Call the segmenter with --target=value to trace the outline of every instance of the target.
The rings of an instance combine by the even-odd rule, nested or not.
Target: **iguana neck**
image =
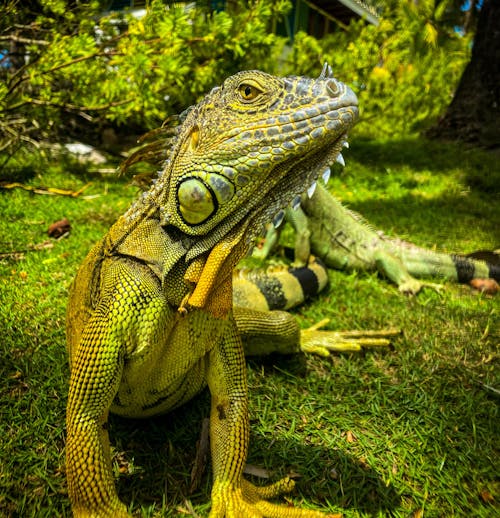
[[[223,284],[230,282],[232,272],[237,264],[249,249],[253,229],[259,224],[255,220],[264,220],[260,212],[251,213],[254,217],[235,222],[230,220],[215,228],[208,236],[190,236],[170,225],[162,225],[157,208],[151,207],[147,211],[144,206],[142,212],[135,211],[133,217],[123,216],[112,226],[103,243],[103,256],[112,256],[129,257],[148,266],[161,281],[171,305],[178,308],[187,306],[204,307],[215,291],[219,291]],[[228,305],[223,312],[219,311],[219,316],[231,309]],[[146,241],[143,236],[149,236]]]

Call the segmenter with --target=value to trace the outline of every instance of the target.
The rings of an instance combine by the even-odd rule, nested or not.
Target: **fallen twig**
[[[191,473],[191,482],[189,492],[191,494],[198,488],[206,466],[207,457],[209,453],[209,434],[210,420],[206,417],[202,422],[202,427],[199,440],[197,446],[196,455]]]
[[[24,249],[20,250],[16,250],[7,252],[0,252],[0,259],[4,259],[7,258],[17,260],[21,260],[24,258],[24,254],[31,251],[38,251],[46,249],[53,248],[54,245],[52,240],[46,240],[44,242],[32,245],[28,245],[28,247]]]

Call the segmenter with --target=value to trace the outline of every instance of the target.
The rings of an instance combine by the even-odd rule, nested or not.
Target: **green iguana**
[[[306,266],[310,252],[323,261],[327,267],[339,270],[355,270],[378,271],[397,285],[401,293],[416,294],[426,285],[437,289],[439,285],[417,280],[422,277],[433,277],[467,284],[471,279],[490,278],[500,281],[500,266],[491,260],[494,254],[485,255],[486,260],[454,254],[438,253],[395,238],[390,238],[374,228],[357,214],[347,209],[319,183],[302,197],[300,206],[286,209],[285,216],[296,232],[294,256],[294,266]],[[270,224],[263,246],[253,251],[256,257],[265,259],[278,240],[278,234],[276,228]],[[329,174],[327,169],[323,176],[327,182]]]
[[[185,114],[157,182],[110,228],[108,233],[90,252],[80,268],[71,289],[67,317],[67,338],[71,370],[67,412],[66,468],[69,494],[75,517],[126,517],[127,509],[117,496],[111,466],[107,421],[109,411],[128,417],[146,417],[169,411],[188,401],[208,384],[211,395],[210,433],[213,468],[212,509],[209,517],[245,517],[308,518],[324,516],[321,512],[268,503],[269,499],[294,487],[288,477],[268,487],[258,487],[242,478],[250,438],[243,339],[253,348],[265,343],[267,353],[272,347],[295,351],[337,341],[337,334],[315,329],[300,331],[294,319],[286,312],[261,312],[232,306],[232,272],[239,260],[247,253],[265,224],[303,192],[337,157],[357,116],[357,99],[350,89],[333,78],[327,65],[318,79],[291,77],[279,78],[257,71],[241,72],[229,78]]]

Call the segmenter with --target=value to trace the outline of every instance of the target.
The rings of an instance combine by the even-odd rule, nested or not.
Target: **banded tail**
[[[479,269],[478,264],[480,264],[482,269],[487,269],[487,273],[484,277],[491,278],[499,282],[500,282],[500,250],[492,251],[481,250],[470,253],[465,256],[452,256],[457,269],[457,274],[460,282],[468,282],[474,278],[480,278],[477,274]],[[471,270],[470,263],[472,262],[474,266],[474,270],[472,273]],[[470,277],[471,273],[474,277]]]
[[[308,266],[299,268],[287,267],[270,268],[266,270],[236,270],[233,276],[233,306],[263,311],[278,310],[287,310],[301,304],[311,297],[315,296],[328,285],[328,276],[326,266],[318,259],[311,256]]]
[[[460,283],[468,283],[474,279],[483,279],[490,278],[500,282],[500,255],[494,252],[485,252],[487,251],[474,252],[468,255],[450,254],[450,255],[420,248],[413,245],[401,247],[401,258],[409,273],[413,276],[418,278],[427,277],[439,277]]]

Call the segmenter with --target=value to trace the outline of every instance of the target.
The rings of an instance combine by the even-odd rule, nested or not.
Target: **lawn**
[[[249,359],[251,430],[249,464],[266,469],[273,480],[290,472],[298,475],[296,491],[286,499],[296,504],[343,513],[347,517],[498,517],[500,493],[499,473],[498,390],[500,386],[498,363],[500,296],[485,296],[461,285],[447,284],[440,293],[427,289],[413,299],[399,293],[395,287],[375,274],[330,272],[330,290],[295,313],[305,328],[326,316],[331,329],[376,329],[396,327],[404,331],[390,350],[331,356],[327,358],[295,356]],[[81,260],[138,193],[128,179],[95,173],[67,160],[45,168],[35,159],[0,173],[27,185],[86,191],[78,197],[40,195],[20,189],[0,190],[0,330],[3,339],[0,344],[0,517],[62,517],[70,515],[64,471],[64,426],[68,371],[65,352],[64,319],[68,288]],[[369,141],[357,138],[345,154],[347,168],[329,183],[333,192],[378,228],[418,244],[440,250],[462,252],[500,247],[500,171],[498,155],[413,138]],[[114,467],[120,496],[138,516],[208,516],[211,478],[209,465],[198,488],[189,493],[190,476],[202,419],[208,415],[209,399],[205,392],[189,405],[166,416],[145,421],[129,421],[112,417],[110,424]],[[49,224],[66,217],[72,225],[69,235],[58,240],[47,236]]]

